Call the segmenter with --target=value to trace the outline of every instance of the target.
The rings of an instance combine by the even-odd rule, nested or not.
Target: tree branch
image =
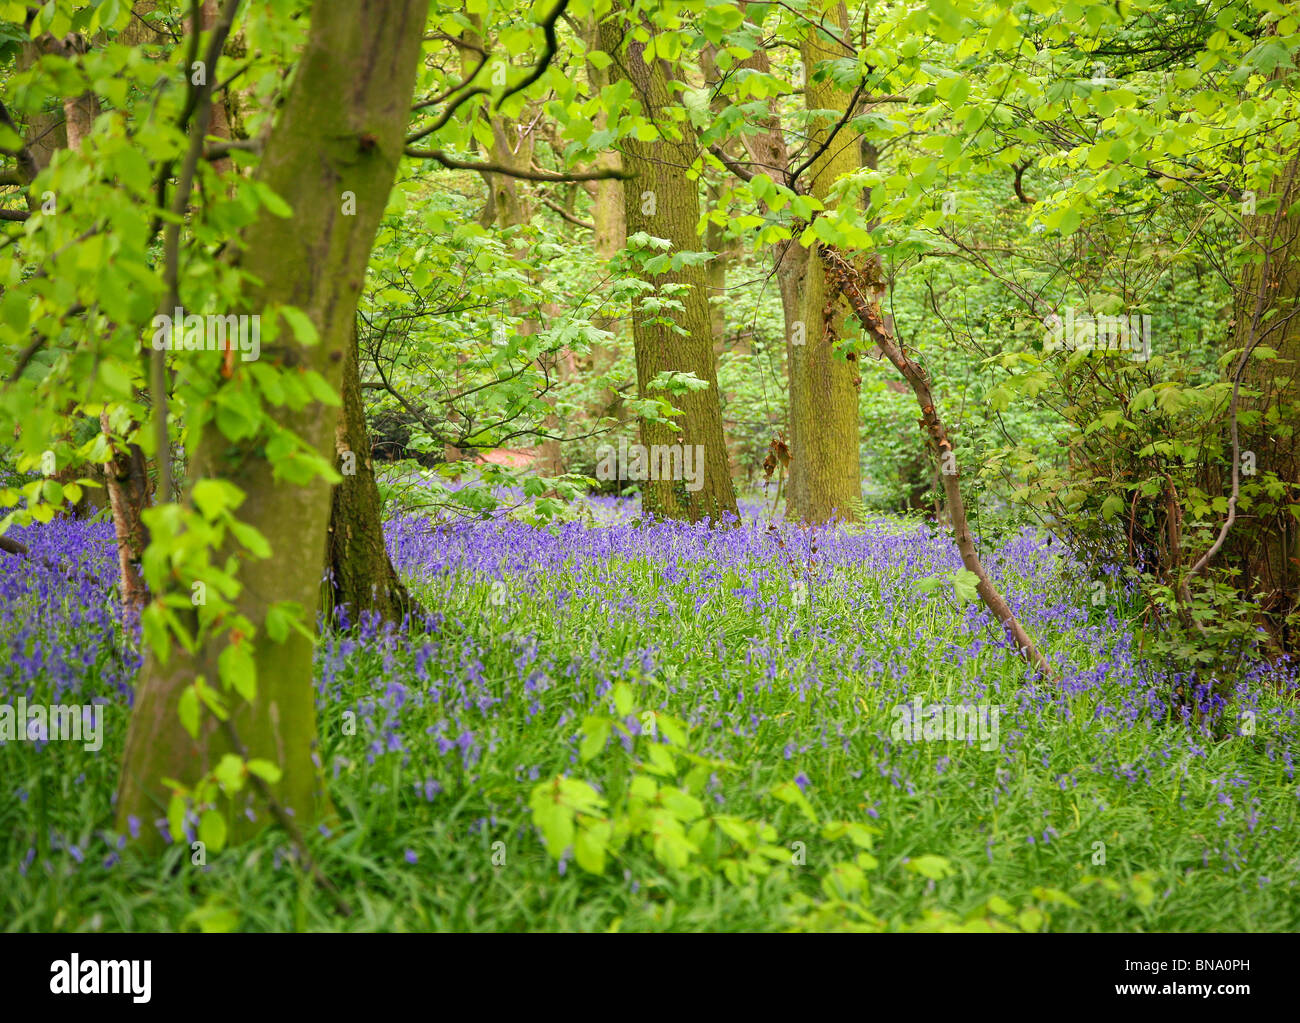
[[[556,22],[567,7],[568,0],[558,0],[556,6],[541,24],[546,42],[546,50],[529,75],[519,83],[502,93],[495,103],[495,108],[499,111],[502,103],[509,97],[518,93],[539,79],[543,75],[553,59],[558,49],[558,43],[556,31]]]
[[[787,183],[792,188],[800,175],[818,159],[821,155],[827,151],[837,135],[854,116],[858,101],[865,87],[865,80],[860,80],[845,108],[844,114],[813,153],[801,164],[789,174]]]
[[[486,163],[458,160],[449,156],[439,149],[420,149],[408,146],[404,151],[405,156],[417,159],[433,160],[448,169],[467,170],[483,173],[492,173],[527,180],[555,182],[575,182],[612,179],[627,180],[631,177],[630,173],[610,168],[591,171],[555,172],[527,170],[496,163]]]
[[[164,273],[165,295],[160,313],[166,315],[180,306],[179,278],[180,236],[198,164],[205,147],[204,139],[211,114],[215,66],[235,19],[240,0],[226,0],[214,29],[205,58],[208,73],[194,92],[195,119],[191,127],[190,145],[180,172],[171,206],[172,217],[167,224],[164,236]],[[160,503],[170,503],[174,498],[171,472],[165,351],[155,347],[149,353],[151,389],[153,393],[154,435],[158,468],[158,495]],[[195,0],[191,56],[197,49],[197,40],[200,28],[201,3]]]
[[[542,203],[562,217],[565,220],[579,227],[590,230],[595,230],[595,224],[585,221],[573,215],[546,196],[538,194],[538,197]]]

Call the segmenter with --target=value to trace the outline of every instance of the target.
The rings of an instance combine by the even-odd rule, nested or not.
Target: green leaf
[[[246,639],[239,642],[232,642],[223,650],[218,659],[220,677],[224,686],[232,688],[246,700],[251,702],[255,698],[257,677],[255,662],[250,650],[251,643]]]
[[[181,794],[177,793],[170,798],[167,816],[169,831],[174,842],[183,842],[185,835],[184,827],[186,812],[186,802]]]
[[[216,905],[207,905],[191,911],[185,918],[185,923],[197,925],[202,933],[232,933],[238,925],[239,915],[237,911],[227,907]]]
[[[197,739],[199,727],[200,707],[199,697],[195,686],[188,686],[182,692],[178,701],[178,714],[183,727],[192,738]]]
[[[687,730],[683,723],[677,719],[667,715],[655,713],[655,723],[657,727],[671,744],[678,747],[685,747],[687,743]]]
[[[212,809],[202,812],[198,832],[198,838],[210,850],[214,852],[220,851],[225,845],[227,834],[227,824],[224,816],[217,811]]]
[[[1152,881],[1153,875],[1149,873],[1140,873],[1133,876],[1131,885],[1137,905],[1143,908],[1147,908],[1153,904],[1156,898],[1156,893]]]
[[[772,789],[772,795],[783,802],[797,806],[806,817],[815,824],[817,819],[814,809],[797,784],[793,781],[788,781],[779,784]]]
[[[582,725],[583,738],[579,748],[579,757],[582,762],[587,762],[603,750],[607,742],[611,726],[610,722],[607,718],[588,717]]]
[[[99,369],[100,380],[111,394],[116,397],[128,400],[134,396],[130,377],[120,364],[111,359],[100,362]]]
[[[319,373],[309,370],[301,375],[301,379],[311,396],[320,403],[333,407],[341,407],[341,400],[339,395]]]
[[[580,828],[574,840],[574,858],[578,865],[586,872],[599,875],[605,871],[607,846],[612,832],[610,824],[602,820]]]
[[[676,763],[671,749],[663,744],[653,743],[648,747],[647,754],[648,762],[645,768],[652,773],[664,777],[675,775],[676,770]]]
[[[245,763],[239,756],[232,753],[224,754],[212,772],[213,777],[226,792],[233,793],[243,789],[245,781]]]
[[[956,869],[946,857],[926,854],[912,859],[906,864],[907,870],[932,880],[941,880],[956,873]]]
[[[284,220],[293,216],[293,209],[267,185],[256,180],[247,182],[249,188],[255,192],[260,202],[269,213]]]
[[[11,290],[6,292],[3,299],[0,303],[0,318],[13,329],[15,333],[24,333],[27,329],[29,321],[29,308],[28,299],[20,292]]]
[[[747,847],[753,842],[754,838],[752,825],[739,818],[728,816],[717,816],[712,819],[717,827],[726,835],[734,841],[743,846]]]
[[[955,596],[959,603],[968,603],[978,599],[977,586],[980,578],[974,573],[962,567],[953,574],[952,579]]]
[[[698,799],[683,790],[673,787],[666,787],[661,792],[661,804],[677,818],[683,822],[690,822],[704,815],[704,806]]]
[[[220,721],[226,721],[229,715],[218,691],[207,685],[203,676],[197,676],[193,687],[198,697]]]
[[[832,899],[844,899],[856,896],[863,892],[866,886],[866,877],[861,867],[852,863],[844,862],[835,865],[823,879],[822,884],[823,891]]]
[[[282,772],[278,765],[268,760],[255,758],[247,761],[246,766],[248,772],[262,779],[270,785],[276,785],[282,778]]]
[[[288,636],[290,630],[292,617],[281,605],[273,604],[267,610],[264,623],[267,635],[276,643],[282,643]]]
[[[211,478],[204,478],[195,483],[191,490],[191,496],[194,503],[206,518],[211,521],[228,508],[237,508],[244,499],[244,494],[237,486],[222,480]]]
[[[309,347],[319,343],[319,334],[315,324],[304,312],[294,306],[282,306],[279,311],[289,325],[299,343]]]
[[[1037,886],[1031,890],[1031,894],[1041,902],[1055,903],[1072,908],[1081,908],[1080,903],[1067,893],[1057,888]]]
[[[534,821],[541,831],[548,851],[552,856],[558,859],[572,843],[575,831],[572,812],[559,804],[554,804],[542,810],[534,812]]]
[[[271,557],[272,551],[269,543],[263,534],[254,527],[245,523],[233,519],[228,523],[231,532],[244,548],[257,558],[264,559]]]

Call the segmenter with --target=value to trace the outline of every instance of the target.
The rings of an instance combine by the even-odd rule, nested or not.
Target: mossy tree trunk
[[[669,398],[682,415],[673,418],[680,431],[661,423],[642,421],[641,440],[646,447],[680,445],[703,449],[703,478],[698,489],[688,489],[682,480],[648,480],[642,485],[643,508],[658,517],[697,520],[738,514],[722,423],[710,311],[708,270],[696,264],[656,276],[655,283],[685,285],[685,290],[674,296],[684,307],[679,311],[649,313],[639,304],[632,317],[639,395],[649,398],[651,382],[662,372],[691,372],[709,387]],[[699,158],[699,147],[689,122],[671,121],[664,112],[675,101],[668,64],[660,59],[645,62],[645,44],[625,32],[617,14],[601,23],[602,48],[612,57],[611,78],[629,80],[641,104],[643,116],[657,127],[660,137],[648,142],[630,137],[622,141],[623,168],[631,176],[624,183],[624,212],[628,236],[641,232],[670,241],[671,254],[702,251],[697,229],[700,217],[699,184],[688,173]]]
[[[344,478],[332,491],[326,555],[326,593],[330,608],[347,605],[349,621],[357,622],[364,613],[376,613],[385,621],[400,623],[416,606],[392,565],[384,542],[381,500],[375,476],[359,376],[359,352],[355,336],[352,344],[346,349],[341,397],[343,401],[338,418],[335,441],[337,456],[336,466]]]
[[[829,283],[821,260],[807,260],[800,290],[800,322],[795,329],[804,344],[791,344],[790,389],[792,462],[790,486],[794,512],[805,522],[822,523],[833,517],[854,522],[861,519],[861,478],[858,446],[860,374],[855,355],[836,351],[845,334],[845,308]],[[825,147],[806,171],[809,194],[825,202],[834,182],[859,169],[859,135],[846,126],[836,129],[850,97],[828,76],[816,77],[817,66],[827,61],[853,56],[839,43],[812,27],[800,50],[806,71],[806,105],[809,110],[835,111],[809,125],[809,143],[813,152]],[[840,4],[837,27],[847,31],[847,14]]]
[[[802,311],[801,292],[809,261],[809,251],[792,238],[775,243],[771,248],[775,275],[783,312],[787,382],[786,440],[791,451],[790,476],[779,485],[785,500],[785,517],[790,520],[801,520],[806,503],[806,479],[799,465],[803,439],[800,432],[807,426],[805,417],[794,417],[791,407],[795,382],[794,365],[806,342],[806,331],[801,319]],[[792,169],[777,98],[768,100],[768,110],[754,121],[755,130],[740,137],[750,165],[746,175],[762,174],[786,184]],[[764,75],[771,74],[771,63],[767,51],[761,48],[737,65],[741,68],[750,68]],[[794,234],[800,233],[797,224]]]
[[[288,371],[315,370],[336,391],[341,390],[347,353],[354,344],[354,320],[371,248],[401,158],[428,7],[416,0],[318,0],[313,4],[310,33],[275,129],[269,138],[256,176],[289,203],[294,215],[283,219],[264,210],[243,235],[241,264],[262,286],[250,289],[245,312],[261,313],[281,303],[302,308],[317,328],[319,343],[303,347],[284,326],[273,343],[263,344],[262,358]],[[261,438],[232,443],[210,422],[204,425],[193,465],[193,479],[219,478],[237,485],[247,496],[237,515],[267,538],[273,555],[267,560],[243,560],[236,606],[259,630],[251,642],[257,675],[256,699],[242,702],[229,693],[234,739],[207,716],[196,740],[182,727],[177,712],[179,697],[199,673],[215,683],[222,644],[206,644],[194,656],[174,648],[167,663],[148,657],[137,687],[117,799],[118,828],[125,833],[132,817],[141,822],[138,845],[158,849],[162,838],[151,822],[164,815],[169,795],[164,778],[191,785],[233,747],[279,764],[282,774],[271,795],[299,828],[307,830],[328,806],[313,755],[317,737],[312,642],[294,631],[278,644],[264,630],[269,605],[282,601],[298,602],[311,624],[319,610],[320,576],[331,500],[329,481],[318,477],[301,486],[276,479]],[[279,422],[332,463],[336,445],[337,410],[314,403],[296,412],[281,411]],[[225,806],[232,840],[242,839],[265,826],[272,813],[260,803]],[[344,213],[344,192],[355,198],[354,215]]]

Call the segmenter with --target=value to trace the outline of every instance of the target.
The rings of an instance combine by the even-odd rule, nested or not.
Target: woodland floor
[[[1094,574],[1032,534],[985,540],[989,563],[1026,625],[1062,670],[1059,682],[1033,681],[977,603],[961,601],[950,585],[920,593],[916,583],[960,567],[951,542],[912,522],[880,519],[856,531],[771,529],[752,506],[742,527],[719,532],[677,523],[640,526],[619,502],[596,502],[592,521],[539,528],[505,520],[437,527],[418,519],[389,523],[389,551],[430,615],[406,631],[345,622],[322,638],[316,663],[322,761],[338,817],[309,837],[311,851],[349,909],[310,882],[281,832],[193,861],[189,842],[174,843],[160,861],[138,860],[111,831],[112,801],[141,644],[116,611],[110,525],[60,520],[14,532],[35,554],[83,568],[74,579],[36,563],[0,576],[0,702],[105,703],[104,745],[97,753],[70,742],[0,744],[0,920],[11,930],[331,929],[744,930],[949,927],[1048,930],[1293,930],[1300,926],[1296,678],[1256,666],[1215,694],[1194,687],[1179,666],[1149,662],[1121,586],[1094,605]],[[898,738],[896,707],[920,697],[927,704],[997,706],[998,732],[986,740]],[[564,790],[578,807],[577,830],[539,814],[559,775],[591,785]],[[1177,685],[1191,706],[1170,702]]]

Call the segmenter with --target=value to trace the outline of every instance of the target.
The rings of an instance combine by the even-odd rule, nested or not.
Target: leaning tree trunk
[[[272,816],[306,830],[329,806],[313,758],[317,732],[310,639],[292,630],[282,642],[271,640],[264,625],[272,602],[295,601],[313,623],[320,603],[320,574],[330,507],[330,484],[320,476],[302,485],[278,479],[260,438],[232,443],[210,422],[204,426],[194,461],[194,478],[220,478],[238,486],[247,496],[237,515],[269,540],[271,559],[243,559],[236,608],[258,629],[255,637],[226,636],[192,654],[174,647],[167,663],[148,657],[137,688],[117,799],[118,829],[125,833],[133,817],[142,823],[138,843],[156,849],[162,838],[153,824],[169,802],[168,777],[192,786],[227,751],[272,760],[282,769],[266,807],[248,800],[223,807],[233,841],[263,828]],[[268,140],[256,177],[288,202],[294,215],[283,219],[264,209],[243,235],[241,263],[260,287],[251,288],[245,312],[260,313],[282,304],[301,308],[317,328],[318,344],[303,346],[285,326],[261,357],[288,370],[316,370],[336,392],[341,389],[347,351],[353,344],[354,317],[371,249],[401,158],[428,6],[415,0],[315,0],[309,37],[276,127]],[[179,722],[177,701],[198,674],[216,682],[220,647],[239,641],[251,644],[257,679],[255,699],[246,702],[229,693],[230,727],[219,727],[207,716],[195,741]],[[335,451],[336,410],[313,403],[296,412],[282,411],[278,422],[331,462]],[[345,191],[356,202],[354,215],[343,214]]]
[[[818,261],[834,293],[844,297],[864,330],[911,386],[921,413],[919,423],[943,469],[941,473],[954,540],[965,568],[977,577],[976,589],[984,604],[1003,626],[1008,636],[1029,665],[1049,678],[1056,678],[1055,671],[1020,623],[982,564],[969,529],[952,442],[937,410],[927,371],[908,355],[887,324],[878,302],[872,297],[870,284],[861,270],[830,246],[818,245]]]
[[[648,314],[639,307],[632,317],[639,395],[650,398],[649,386],[662,371],[692,372],[709,387],[668,398],[682,414],[674,419],[681,432],[661,423],[642,422],[641,437],[645,447],[679,445],[703,450],[703,477],[700,489],[690,490],[679,480],[648,480],[641,486],[645,511],[664,518],[717,521],[725,515],[738,516],[721,416],[710,312],[707,271],[701,266],[685,266],[657,277],[660,282],[686,285],[685,292],[675,297],[684,305],[681,312]],[[628,236],[641,232],[670,241],[672,254],[701,251],[696,228],[700,218],[698,183],[687,175],[700,152],[690,122],[670,122],[663,113],[674,101],[667,64],[658,58],[646,64],[644,42],[624,34],[616,16],[601,24],[602,48],[615,59],[609,70],[614,80],[627,79],[642,103],[644,116],[656,125],[661,137],[651,142],[628,137],[623,143],[624,170],[631,176],[624,183],[624,209]],[[673,328],[657,321],[670,317]]]
[[[143,516],[151,501],[152,487],[145,456],[137,444],[120,444],[114,440],[107,412],[100,415],[101,428],[111,454],[103,469],[109,506],[114,529],[118,558],[120,597],[125,610],[137,615],[144,606],[148,596],[140,565],[149,539]]]
[[[327,597],[331,607],[347,605],[349,619],[355,623],[364,613],[376,613],[385,621],[400,623],[416,606],[393,567],[384,543],[381,503],[371,456],[371,445],[362,402],[359,372],[359,352],[355,341],[345,349],[341,406],[336,432],[337,466],[344,479],[332,491],[326,555]]]

